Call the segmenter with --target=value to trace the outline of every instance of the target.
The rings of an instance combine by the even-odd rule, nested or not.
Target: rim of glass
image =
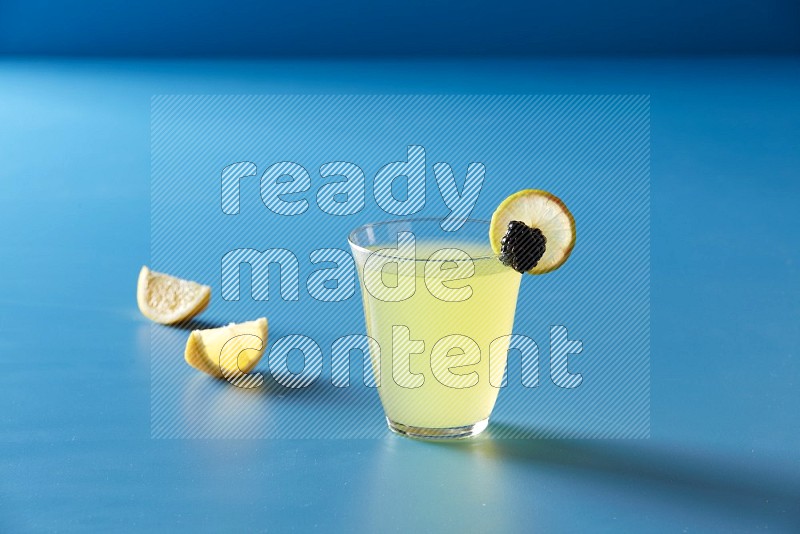
[[[351,247],[361,252],[370,254],[376,252],[355,243],[354,238],[355,234],[370,227],[375,227],[384,226],[392,224],[422,222],[436,222],[440,223],[444,218],[428,217],[415,218],[391,220],[367,223],[354,228],[348,235],[348,241]],[[486,235],[487,243],[491,249],[488,230],[490,226],[491,222],[487,220],[477,219],[467,219],[464,223],[477,223],[486,225],[487,231]],[[478,260],[498,259],[500,255],[492,253],[492,254],[474,257],[470,256],[473,261]],[[429,261],[428,259],[416,258],[412,261]],[[437,261],[452,261],[443,259]],[[446,234],[452,232],[442,231]]]

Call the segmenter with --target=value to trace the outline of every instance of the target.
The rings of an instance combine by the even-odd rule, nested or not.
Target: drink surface
[[[489,348],[494,340],[491,363],[493,382],[498,385],[505,367],[508,340],[502,338],[511,334],[521,274],[499,263],[489,247],[471,243],[423,241],[416,243],[416,259],[413,269],[401,273],[396,264],[387,265],[382,271],[381,278],[386,286],[414,283],[416,288],[410,298],[397,302],[388,302],[375,297],[362,286],[367,332],[380,345],[380,356],[372,354],[373,367],[380,364],[381,376],[379,392],[387,416],[396,423],[425,428],[445,428],[470,425],[489,417],[499,390],[490,383]],[[433,253],[444,249],[459,249],[473,258],[474,274],[463,280],[443,281],[439,274],[456,265],[446,260],[462,257],[456,253],[439,252],[435,261],[425,262]],[[453,289],[469,287],[472,293],[465,300],[449,301],[431,293],[428,284],[436,290],[437,284]],[[431,353],[436,345],[437,349],[432,367]],[[364,281],[363,262],[359,262],[359,268]],[[422,352],[408,355],[409,349]],[[429,263],[427,280],[425,263]]]

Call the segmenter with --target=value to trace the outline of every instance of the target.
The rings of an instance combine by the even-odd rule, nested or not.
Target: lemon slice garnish
[[[517,192],[505,199],[493,213],[490,226],[490,243],[495,254],[501,254],[501,241],[508,230],[509,222],[519,221],[531,228],[540,229],[546,240],[545,251],[534,267],[525,272],[529,274],[542,274],[550,272],[558,268],[567,260],[573,249],[576,238],[574,218],[561,199],[546,191],[530,189]]]
[[[185,353],[185,360],[191,366],[210,375],[220,378],[236,378],[251,371],[262,357],[267,343],[268,325],[266,318],[260,318],[254,321],[230,325],[223,327],[192,331],[187,342]]]
[[[198,283],[151,271],[144,265],[139,274],[137,290],[137,300],[139,308],[143,315],[156,322],[163,324],[171,324],[187,320],[195,316],[204,310],[210,302],[211,288]]]

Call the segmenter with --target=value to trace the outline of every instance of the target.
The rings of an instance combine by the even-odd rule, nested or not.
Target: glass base
[[[459,439],[472,437],[476,436],[486,429],[488,425],[488,418],[473,424],[464,426],[444,428],[431,428],[417,427],[406,425],[392,421],[387,416],[386,420],[390,430],[398,434],[408,437],[419,439],[438,440]]]

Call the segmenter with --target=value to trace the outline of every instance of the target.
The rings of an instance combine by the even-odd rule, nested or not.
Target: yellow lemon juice
[[[505,366],[521,275],[501,263],[493,253],[487,240],[486,244],[442,241],[416,241],[413,257],[392,264],[390,255],[370,246],[372,256],[387,256],[384,262],[372,262],[358,256],[367,331],[381,349],[372,351],[372,368],[380,371],[379,395],[390,426],[397,431],[437,438],[436,429],[453,429],[481,425],[473,434],[483,429],[495,403]],[[411,294],[404,289],[396,301],[369,288],[369,280],[376,284],[377,277],[388,288],[415,288]]]

